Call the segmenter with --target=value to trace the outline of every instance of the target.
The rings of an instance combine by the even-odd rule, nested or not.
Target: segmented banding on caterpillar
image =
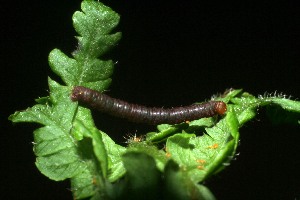
[[[122,100],[116,99],[104,94],[94,90],[80,86],[75,86],[72,91],[71,98],[72,101],[78,101],[102,112],[114,116],[127,119],[127,120],[138,123],[143,123],[155,125],[160,124],[175,124],[180,123],[186,121],[190,121],[206,117],[211,117],[217,115],[222,115],[226,112],[227,108],[225,103],[221,101],[211,101],[199,104],[193,104],[189,106],[181,107],[176,107],[167,109],[161,108],[151,107],[147,107],[135,104],[131,104]]]

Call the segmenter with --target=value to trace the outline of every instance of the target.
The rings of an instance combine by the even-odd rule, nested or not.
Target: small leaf
[[[93,141],[94,152],[98,160],[101,167],[101,169],[103,173],[103,177],[106,178],[107,178],[108,168],[108,159],[107,154],[102,138],[102,136],[99,131],[95,128],[92,132],[93,136],[92,135]]]
[[[165,177],[164,175],[165,183],[165,193],[166,199],[179,200],[193,199],[210,200],[215,200],[215,198],[211,192],[210,193],[209,189],[202,185],[200,185],[190,180],[190,177],[187,172],[184,168],[185,167],[181,168],[172,160],[170,160],[166,166],[165,169]]]
[[[83,12],[78,12],[80,11],[75,12],[73,19],[74,26],[77,32],[82,36],[88,37],[92,34],[96,34],[103,35],[110,33],[117,25],[119,21],[119,15],[116,13],[110,8],[106,6],[100,2],[90,1],[83,1],[81,5],[81,8]]]
[[[275,98],[266,98],[265,101],[272,101],[270,102],[278,105],[279,105],[284,109],[288,111],[296,112],[300,113],[300,102],[298,101],[294,101],[289,99],[281,98],[277,98],[273,97]]]
[[[62,150],[57,153],[47,156],[47,157],[43,156],[37,157],[36,161],[36,165],[40,171],[51,179],[58,181],[61,180],[65,180],[66,178],[70,178],[82,172],[85,168],[85,164],[81,162],[80,163],[80,158],[77,153],[77,151],[74,147],[72,148],[66,148]]]
[[[289,111],[283,108],[279,105],[277,105],[271,104],[271,105],[266,107],[267,115],[272,122],[273,123],[278,125],[279,124],[283,124],[283,123],[296,125],[299,123],[300,117],[300,112],[296,112],[295,113],[296,109],[293,109],[293,111]]]
[[[101,131],[102,139],[105,146],[106,151],[108,156],[108,179],[110,182],[114,182],[120,178],[125,174],[125,168],[124,168],[121,156],[122,156],[126,149],[126,148],[116,144],[108,135]]]
[[[95,155],[98,160],[98,164],[101,166],[101,170],[103,177],[107,178],[108,168],[108,159],[107,154],[102,138],[102,136],[99,131],[93,124],[89,124],[85,125],[85,123],[77,118],[77,120],[75,117],[74,123],[73,134],[82,141],[83,137],[87,137],[92,139],[93,151]]]
[[[93,174],[89,167],[88,167],[80,173],[75,176],[71,179],[71,186],[73,194],[74,199],[81,199],[89,197],[95,194],[95,189],[94,191],[95,185],[92,180],[94,179],[92,174]]]
[[[78,11],[74,13],[73,18],[73,23],[76,30],[82,37],[77,37],[79,44],[79,49],[75,52],[73,54],[76,59],[81,60],[87,61],[91,58],[96,58],[100,56],[104,53],[108,51],[111,47],[115,45],[118,40],[120,39],[121,35],[120,33],[108,34],[115,28],[119,21],[119,15],[113,11],[108,7],[99,2],[89,1],[83,1],[81,5],[83,12]]]
[[[141,142],[137,142],[131,143],[128,147],[126,152],[133,152],[144,153],[148,155],[153,157],[155,159],[157,167],[159,170],[163,171],[163,169],[168,159],[164,151],[160,150],[154,145],[145,141]]]
[[[160,194],[159,193],[161,179],[160,173],[156,167],[156,163],[152,157],[146,154],[134,152],[130,152],[123,155],[123,162],[126,169],[126,175],[125,177],[127,181],[126,188],[126,194],[125,199],[140,199],[144,197],[148,199],[158,199]]]
[[[14,122],[36,122],[47,126],[38,129],[34,132],[35,136],[34,146],[34,150],[37,156],[36,164],[40,171],[51,179],[56,180],[63,180],[67,178],[70,178],[81,172],[85,167],[84,163],[80,160],[74,141],[69,134],[72,126],[72,121],[76,108],[76,104],[71,103],[69,95],[69,88],[60,85],[50,79],[49,78],[50,95],[50,99],[52,106],[46,104],[44,105],[38,104],[24,111],[16,113],[9,118]]]
[[[65,132],[64,132],[60,129],[57,127],[46,126],[38,129],[34,131],[34,151],[37,157],[38,156],[46,156],[57,153],[65,149],[71,148],[75,145],[71,138],[66,136]]]
[[[80,72],[80,67],[78,63],[75,59],[70,58],[58,49],[55,49],[51,51],[49,55],[49,64],[53,72],[54,72],[63,79],[64,82],[68,85],[77,85],[79,84],[78,79],[78,75]]]
[[[223,169],[223,162],[226,166],[229,160],[233,157],[238,141],[238,134],[237,130],[239,124],[234,114],[233,109],[229,107],[225,118],[219,121],[214,127],[210,128],[206,128],[207,134],[202,135],[197,137],[193,134],[176,134],[168,138],[166,145],[167,152],[170,154],[170,158],[174,159],[179,165],[186,169],[187,173],[191,178],[191,180],[197,183],[203,181],[213,174]]]
[[[167,137],[176,133],[181,132],[182,129],[185,129],[189,126],[185,123],[180,123],[182,124],[177,124],[173,125],[165,124],[158,125],[157,127],[159,131],[160,132],[152,132],[148,133],[146,137],[146,141],[153,143],[158,143],[163,141],[167,139]]]

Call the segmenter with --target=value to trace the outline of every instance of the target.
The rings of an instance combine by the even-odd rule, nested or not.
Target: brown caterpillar
[[[71,96],[71,101],[78,101],[98,110],[104,113],[114,116],[126,119],[133,122],[139,123],[143,123],[155,125],[160,124],[175,124],[180,123],[186,121],[190,121],[206,117],[211,117],[217,115],[222,115],[226,112],[227,108],[225,103],[221,101],[211,101],[199,104],[193,104],[189,106],[171,108],[167,109],[154,107],[154,108],[133,104],[117,99],[111,97],[94,90],[80,86],[74,86]]]

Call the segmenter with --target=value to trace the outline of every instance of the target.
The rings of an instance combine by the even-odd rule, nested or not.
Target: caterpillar
[[[140,123],[144,123],[153,125],[162,124],[175,124],[180,123],[186,121],[190,121],[202,118],[215,116],[216,115],[222,115],[226,112],[227,108],[225,103],[221,101],[209,101],[204,103],[198,104],[193,104],[188,106],[182,107],[166,108],[168,109],[154,107],[154,108],[135,104],[131,104],[122,100],[116,99],[111,97],[107,95],[91,89],[80,86],[75,86],[72,91],[71,96],[71,101],[78,101],[102,112],[114,116],[126,119],[132,122]]]

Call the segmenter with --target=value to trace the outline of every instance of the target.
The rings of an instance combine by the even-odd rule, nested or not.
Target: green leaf
[[[45,126],[34,131],[34,143],[35,141],[34,149],[36,156],[49,156],[52,154],[58,153],[74,146],[74,142],[69,138],[71,137],[66,137],[66,133],[56,126]]]
[[[40,171],[51,179],[58,181],[73,177],[83,171],[85,167],[85,163],[81,163],[80,158],[75,147],[72,148],[67,148],[52,155],[46,156],[41,156],[37,157],[36,161],[36,165]]]
[[[226,103],[230,102],[233,98],[240,96],[242,93],[242,89],[231,89],[227,91],[225,91],[225,94],[219,97],[213,98],[213,100],[220,100],[225,102]]]
[[[279,124],[286,123],[291,124],[298,125],[300,121],[300,103],[299,101],[295,101],[288,99],[273,97],[275,98],[270,97],[272,98],[263,99],[263,100],[268,102],[269,103],[266,108],[267,112],[267,115],[271,120],[274,124]]]
[[[69,96],[70,92],[69,87],[64,87],[49,79],[50,95],[52,106],[39,104],[21,112],[17,112],[9,118],[14,122],[37,122],[46,126],[38,129],[34,133],[34,150],[37,157],[36,164],[40,171],[51,179],[56,180],[63,180],[67,178],[70,178],[83,171],[86,166],[81,161],[77,151],[76,144],[72,137],[69,135],[72,125],[72,120],[76,110],[76,104],[71,102]]]
[[[71,177],[72,189],[76,198],[83,198],[94,195],[96,196],[103,193],[105,182],[103,178],[107,177],[109,179],[116,180],[126,173],[121,160],[121,154],[125,149],[114,143],[105,133],[99,131],[95,127],[89,110],[78,106],[78,104],[70,101],[71,87],[64,87],[49,79],[50,93],[50,97],[39,98],[37,101],[39,104],[27,109],[26,111],[18,112],[8,118],[14,122],[35,122],[45,126],[34,131],[34,150],[37,157],[36,165],[42,173],[54,180],[63,180]],[[49,63],[53,71],[60,76],[67,86],[82,85],[100,91],[104,91],[110,85],[113,66],[113,60],[103,61],[97,58],[106,52],[115,45],[121,37],[120,33],[108,34],[115,28],[119,21],[119,16],[109,8],[98,2],[90,1],[83,1],[81,5],[83,12],[76,12],[73,17],[74,25],[80,35],[79,39],[79,47],[73,54],[74,58],[69,57],[58,49],[54,49],[49,55]]]
[[[276,104],[280,106],[284,109],[288,111],[296,112],[300,113],[300,102],[298,101],[294,101],[289,99],[274,97],[269,98],[261,99],[265,102],[270,102],[272,104]]]
[[[73,130],[72,132],[76,139],[82,140],[84,137],[88,137],[92,139],[93,150],[95,155],[98,160],[99,164],[101,167],[102,174],[105,178],[107,177],[108,169],[108,159],[107,154],[104,143],[102,139],[102,136],[98,129],[94,126],[92,122],[92,118],[90,116],[90,120],[87,121],[91,123],[89,123],[85,124],[84,122],[77,118],[74,119],[74,124]]]
[[[96,179],[93,176],[93,170],[91,170],[91,166],[93,166],[93,163],[89,162],[88,167],[76,176],[74,176],[71,180],[71,186],[73,194],[74,199],[81,199],[89,197],[95,194]]]
[[[100,56],[107,51],[112,48],[121,37],[121,33],[109,34],[117,25],[119,21],[119,15],[113,11],[108,7],[99,2],[89,1],[82,1],[81,7],[83,12],[78,11],[74,13],[73,18],[73,24],[76,30],[82,37],[77,37],[79,42],[79,49],[73,53],[74,57],[79,60],[87,60],[87,55],[89,59],[90,58],[96,58]]]
[[[179,200],[193,199],[210,200],[215,200],[215,198],[208,188],[207,188],[203,185],[197,184],[190,179],[191,178],[184,167],[180,167],[172,160],[170,160],[166,166],[165,169],[165,178],[164,176],[165,182],[165,189],[164,194],[165,192],[166,199]]]
[[[62,78],[65,83],[70,86],[79,85],[85,86],[100,91],[104,91],[109,85],[111,81],[110,77],[112,74],[114,64],[112,60],[104,61],[97,58],[102,55],[118,43],[121,37],[121,33],[109,34],[117,25],[119,21],[119,15],[99,2],[89,1],[83,1],[81,5],[83,12],[78,11],[74,13],[73,18],[74,27],[81,37],[77,37],[79,42],[79,48],[73,53],[74,59],[70,58],[58,49],[54,49],[49,56],[49,63],[53,71]]]
[[[100,133],[97,129],[93,129],[92,133],[93,143],[94,152],[98,160],[101,167],[101,169],[103,173],[103,177],[106,178],[107,178],[108,168],[108,159],[106,150],[102,139],[102,135]]]
[[[184,128],[186,128],[189,126],[185,123],[180,123],[182,124],[177,124],[173,125],[165,124],[158,125],[157,127],[159,131],[160,132],[152,132],[148,133],[146,137],[146,141],[153,143],[158,143],[163,141],[166,140],[167,137],[174,134],[178,132]]]
[[[214,125],[215,124],[215,120],[211,117],[209,118],[203,118],[196,120],[190,122],[189,124],[189,128],[194,127],[210,127]]]
[[[102,138],[103,142],[104,143],[108,158],[108,179],[110,182],[114,182],[120,178],[125,174],[125,169],[122,161],[122,157],[121,157],[124,153],[126,149],[126,148],[116,144],[108,135],[101,131]]]
[[[114,63],[110,60],[108,61],[104,61],[97,59],[83,60],[83,61],[70,58],[58,49],[55,49],[50,52],[49,57],[49,64],[54,72],[62,78],[64,82],[68,85],[77,85],[82,84],[86,86],[90,86],[87,84],[101,84],[94,89],[102,89],[102,84],[107,84],[106,82],[110,83],[109,77],[112,75]],[[80,77],[80,79],[77,78]]]
[[[125,180],[127,181],[125,190],[126,192],[123,198],[128,199],[140,199],[144,197],[147,199],[158,199],[160,195],[159,193],[161,178],[160,171],[156,168],[156,164],[153,158],[147,154],[135,152],[131,152],[123,155],[123,162],[126,169],[126,173]]]
[[[78,75],[81,72],[80,67],[78,63],[75,59],[70,58],[58,49],[55,49],[50,52],[48,60],[49,60],[49,64],[53,72],[60,76],[67,85],[74,85],[78,84]]]
[[[154,158],[158,169],[162,171],[163,171],[165,165],[167,161],[167,156],[166,156],[164,151],[163,150],[159,150],[154,144],[144,141],[142,142],[134,142],[130,143],[128,147],[126,152],[133,152],[144,153]]]
[[[73,193],[74,197],[78,198],[78,199],[93,195],[98,195],[99,193],[103,196],[107,195],[106,194],[105,187],[104,188],[105,183],[103,170],[103,165],[100,164],[98,159],[94,151],[93,141],[89,138],[85,138],[77,143],[77,150],[80,155],[82,162],[84,162],[86,166],[85,170],[76,176],[72,177],[71,180],[72,191],[77,191]],[[102,155],[105,156],[107,155]]]
[[[77,114],[73,124],[72,134],[81,141],[85,137],[91,138],[93,146],[94,151],[103,172],[104,177],[108,176],[109,181],[113,182],[124,175],[125,171],[121,158],[121,156],[125,150],[125,148],[121,146],[116,144],[108,135],[103,132],[98,130],[95,126],[92,118],[90,110],[85,108],[79,107],[76,114]]]
[[[166,145],[167,152],[170,154],[170,157],[186,170],[192,181],[196,183],[203,181],[213,174],[218,172],[222,169],[224,165],[228,165],[230,160],[234,155],[235,151],[238,141],[239,136],[238,132],[238,128],[239,124],[235,115],[233,108],[229,107],[225,118],[219,121],[214,127],[205,129],[207,133],[202,136],[197,137],[193,134],[176,134],[168,138]]]

